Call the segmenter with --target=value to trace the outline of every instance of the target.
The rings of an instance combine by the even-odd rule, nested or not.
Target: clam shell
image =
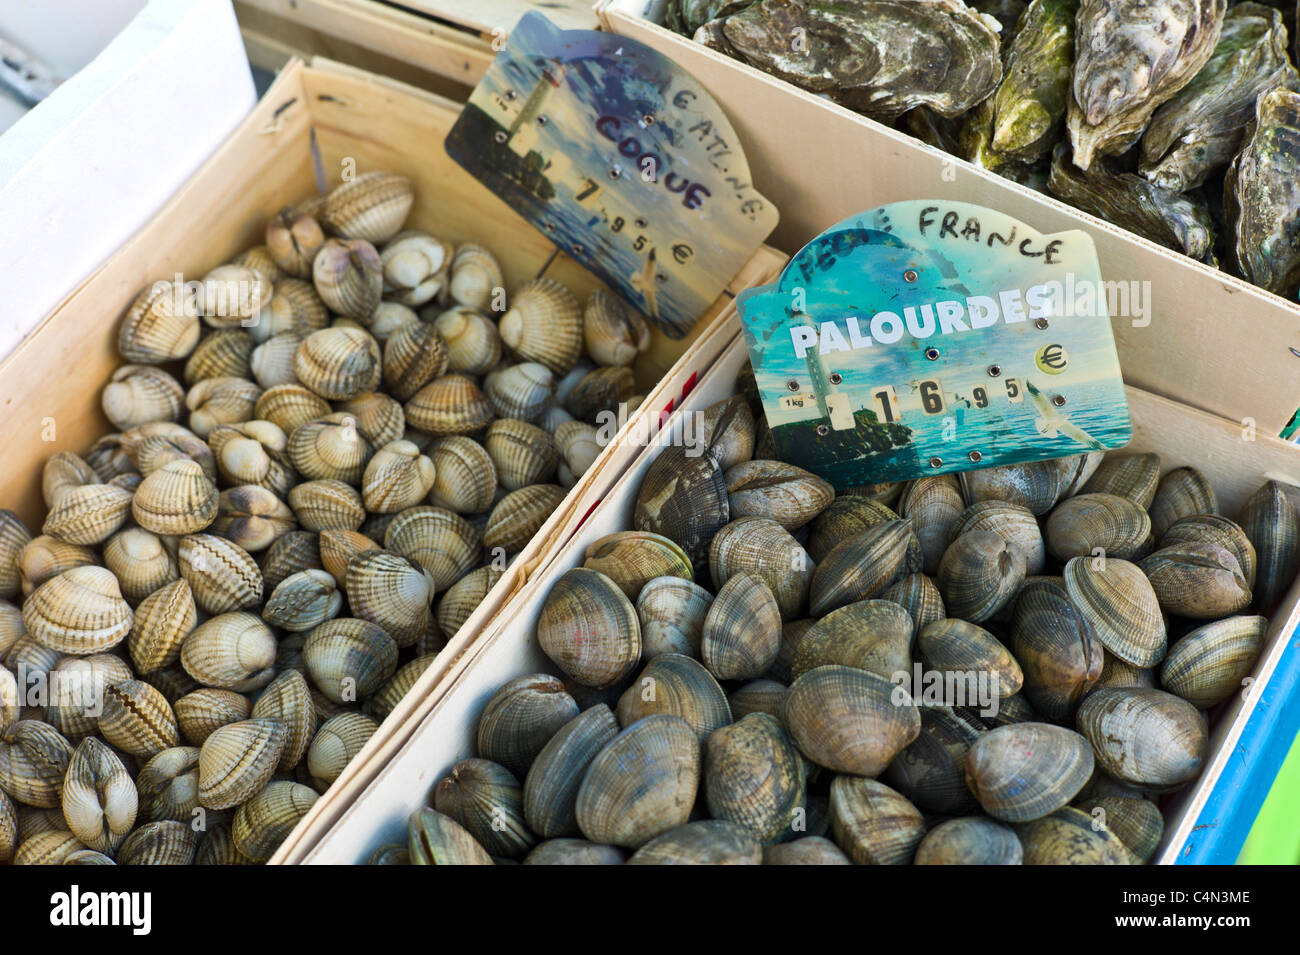
[[[628,307],[617,297],[601,288],[591,294],[582,314],[583,335],[587,353],[598,365],[615,366],[631,365],[639,354],[647,350],[650,344],[650,329],[643,316]]]
[[[254,415],[257,419],[270,421],[288,434],[301,425],[332,413],[328,402],[303,385],[291,383],[278,385],[267,389],[258,399],[254,408]]]
[[[233,847],[242,855],[255,862],[263,862],[271,858],[275,851],[316,801],[317,795],[310,787],[287,781],[274,781],[236,809],[232,829]]]
[[[328,326],[330,322],[329,311],[311,283],[297,278],[282,278],[275,282],[274,293],[247,330],[247,336],[254,342],[261,343],[278,336],[290,333],[305,334]],[[303,278],[310,278],[310,264]],[[237,374],[241,377],[250,377],[246,372]]]
[[[712,733],[705,743],[703,768],[706,803],[713,818],[733,822],[750,831],[762,844],[769,845],[780,841],[790,833],[797,820],[797,811],[805,806],[806,794],[803,761],[793,741],[776,718],[764,713],[754,713]]]
[[[545,839],[577,833],[576,804],[579,789],[587,768],[595,757],[619,733],[619,726],[607,705],[600,703],[584,711],[562,726],[539,751],[527,773],[522,792],[522,812],[529,828]]]
[[[663,576],[647,581],[640,589],[636,605],[642,641],[642,652],[646,660],[668,652],[698,657],[703,626],[712,598],[708,591],[688,579],[676,576]]]
[[[434,477],[429,496],[430,504],[461,514],[477,514],[488,510],[493,502],[498,482],[495,466],[491,457],[483,447],[468,437],[455,435],[437,439],[428,447],[428,455],[433,465]]]
[[[274,719],[250,719],[220,727],[207,737],[200,750],[198,765],[199,775],[198,802],[208,810],[228,809],[246,802],[262,789],[274,774],[285,745],[286,731],[283,724]]]
[[[375,624],[357,618],[337,618],[325,622],[311,631],[304,645],[303,656],[308,675],[314,684],[327,698],[336,703],[351,702],[368,697],[380,688],[397,670],[397,647],[392,638]]]
[[[762,858],[761,847],[753,833],[743,826],[724,820],[703,820],[679,826],[657,836],[638,849],[626,862],[630,865],[760,865]]]
[[[363,478],[365,465],[373,454],[373,447],[361,432],[356,416],[339,411],[298,427],[290,434],[287,451],[294,468],[307,480],[331,479],[354,485],[359,484]]]
[[[0,733],[0,789],[17,802],[39,808],[53,808],[60,805],[60,792],[73,750],[69,742],[50,725],[34,720],[20,720]]]
[[[1103,564],[1094,558],[1074,558],[1066,564],[1064,575],[1070,599],[1080,608],[1097,638],[1109,651],[1125,661],[1139,667],[1152,667],[1164,657],[1166,645],[1166,632],[1157,596],[1146,576],[1137,565],[1117,559],[1106,559]]]
[[[301,527],[311,531],[336,530],[355,530],[361,526],[367,516],[361,493],[341,480],[323,479],[300,483],[288,493],[288,502]]]
[[[295,529],[297,525],[293,511],[271,491],[253,484],[222,490],[218,500],[218,516],[208,528],[211,532],[225,538],[250,553],[267,549],[280,537]]]
[[[589,470],[606,447],[599,432],[594,426],[570,419],[558,424],[553,431],[554,442],[562,457],[562,466],[567,467],[575,481]],[[557,408],[553,409],[567,416],[567,412]]]
[[[625,860],[625,853],[616,847],[596,845],[583,839],[558,838],[539,843],[523,861],[523,865],[621,865]]]
[[[178,550],[180,575],[190,584],[198,608],[210,614],[220,614],[234,610],[257,607],[262,602],[263,584],[260,569],[250,554],[231,541],[209,534],[190,534],[181,539]]]
[[[717,729],[732,722],[732,714],[725,694],[710,672],[696,660],[676,654],[662,654],[649,661],[638,677],[618,699],[617,714],[621,726],[627,728],[648,715],[667,714],[683,718],[696,733],[702,744]]]
[[[402,439],[406,429],[405,417],[401,404],[387,395],[377,392],[364,392],[351,399],[338,403],[337,410],[355,416],[358,430],[374,448],[380,448]]]
[[[1080,476],[1078,472],[1079,456],[1031,462],[965,472],[959,475],[958,479],[968,504],[989,500],[1006,502],[1024,507],[1037,516],[1045,514],[1061,499],[1067,495],[1073,481]]]
[[[308,569],[290,575],[276,587],[262,610],[262,618],[270,625],[294,632],[309,630],[338,614],[342,605],[342,593],[333,577],[326,570]]]
[[[879,599],[896,602],[909,613],[917,632],[929,623],[944,618],[946,613],[941,594],[931,579],[923,574],[909,574],[881,594]]]
[[[417,563],[407,558],[383,551],[367,551],[352,557],[347,566],[345,586],[350,609],[356,617],[377,624],[390,636],[399,648],[410,646],[418,641],[428,625],[434,591],[432,580]]]
[[[706,567],[709,547],[715,534],[728,523],[730,516],[726,482],[720,466],[710,453],[691,455],[686,448],[675,445],[663,449],[647,471],[636,496],[633,520],[634,529],[658,533],[676,542],[690,557],[698,573]]]
[[[993,531],[974,530],[963,533],[948,547],[941,560],[935,582],[943,596],[945,606],[951,616],[974,622],[983,622],[997,615],[1010,605],[1024,580],[1027,568],[1024,553],[1016,546],[1008,543]]]
[[[139,802],[138,820],[157,821],[168,819],[189,823],[198,804],[198,761],[200,752],[197,747],[176,747],[162,750],[146,762],[136,779]]]
[[[410,230],[398,234],[382,249],[381,258],[383,265],[384,292],[406,306],[422,305],[442,293],[446,284],[452,253],[451,246],[426,233]]]
[[[241,378],[229,377],[217,377],[198,381],[186,394],[186,406],[190,410],[189,427],[193,433],[204,438],[219,424],[234,424],[253,418],[253,409],[262,392],[258,384]]]
[[[369,717],[359,713],[344,713],[330,719],[320,729],[312,740],[307,755],[307,766],[311,776],[328,784],[333,783],[379,728],[379,724]]]
[[[421,388],[404,406],[406,418],[410,425],[436,435],[472,434],[485,428],[493,419],[492,405],[473,379],[463,375],[448,374],[434,380]]]
[[[397,401],[406,402],[413,398],[421,389],[448,371],[451,355],[448,344],[443,335],[433,324],[418,321],[401,328],[390,336],[383,349],[382,372],[386,389]]]
[[[82,566],[72,568],[40,585],[23,605],[23,620],[27,633],[42,645],[59,652],[81,655],[103,652],[119,644],[131,629],[133,617],[130,607],[122,597],[116,577],[107,569],[94,566]]]
[[[38,865],[61,865],[72,855],[86,848],[68,831],[48,831],[40,833],[22,841],[14,854],[12,862],[15,866]]]
[[[479,309],[486,309],[492,302],[496,290],[501,289],[503,293],[504,277],[497,259],[485,247],[472,243],[464,243],[457,248],[451,264],[449,291],[452,299],[459,304]]]
[[[785,702],[788,692],[788,687],[772,679],[758,679],[745,684],[728,696],[728,701],[734,716],[739,720],[753,713],[763,713],[771,716],[779,721],[783,719]]]
[[[102,543],[118,531],[129,519],[133,496],[132,492],[110,484],[88,484],[65,489],[61,492],[47,515],[42,529],[43,533],[65,543],[89,546]]]
[[[886,865],[908,864],[925,832],[925,824],[919,810],[903,796],[877,780],[839,776],[831,783],[831,826],[836,841],[855,863]]]
[[[499,419],[488,426],[483,445],[493,462],[498,479],[503,487],[512,491],[531,485],[544,483],[554,474],[558,459],[558,451],[550,436],[541,428],[527,422],[510,419]]]
[[[1093,750],[1085,737],[1071,730],[1045,723],[1023,722],[999,727],[979,736],[970,746],[966,760],[966,777],[968,785],[984,810],[997,819],[1009,822],[1023,822],[1041,818],[1067,806],[1087,781],[1094,768]]]
[[[276,655],[275,635],[258,617],[246,612],[225,612],[215,616],[196,627],[184,640],[181,647],[180,661],[186,672],[203,686],[239,690],[246,682],[257,678],[274,666]]]
[[[1100,677],[1103,663],[1103,649],[1092,633],[1082,610],[1072,602],[1061,579],[1029,579],[1018,595],[1011,627],[1011,648],[1024,674],[1023,692],[1037,710],[1050,719],[1068,719],[1081,699]]]
[[[303,340],[295,354],[294,371],[299,381],[321,397],[332,400],[350,399],[363,392],[375,390],[379,385],[382,367],[381,353],[377,342],[364,329],[349,327],[330,327],[313,332]]]
[[[779,461],[749,460],[735,465],[724,473],[729,495],[730,514],[734,518],[748,516],[770,518],[789,530],[794,530],[809,522],[829,505],[834,496],[834,489],[829,483],[802,469]]]
[[[1081,796],[1075,803],[1075,807],[1086,813],[1099,825],[1119,838],[1129,852],[1133,864],[1146,864],[1154,853],[1163,835],[1164,827],[1163,816],[1157,804],[1143,797],[1114,795],[1096,796]]]
[[[952,527],[952,540],[966,533],[976,530],[990,531],[999,535],[1009,545],[1017,547],[1025,556],[1027,576],[1041,574],[1046,564],[1046,548],[1037,519],[1031,511],[1019,505],[997,500],[987,500],[974,503],[966,509]]]
[[[119,449],[127,459],[124,467],[114,469],[113,479],[135,468],[142,476],[150,475],[172,461],[186,460],[198,463],[205,477],[214,484],[217,479],[216,461],[212,451],[205,440],[181,425],[168,422],[156,422],[131,429],[120,436]]]
[[[1168,612],[1195,619],[1216,619],[1244,610],[1252,602],[1252,594],[1237,558],[1226,548],[1211,543],[1180,543],[1163,547],[1142,561],[1139,566],[1146,575],[1162,608]]]
[[[402,665],[386,683],[366,702],[365,712],[380,720],[385,719],[411,690],[436,658],[436,652],[424,652],[424,646],[417,646],[417,651],[422,654]]]
[[[385,242],[397,234],[409,213],[414,201],[414,194],[410,179],[394,173],[378,171],[363,174],[340,184],[328,193],[318,214],[321,225],[328,231],[341,236],[377,243]]]
[[[17,595],[21,588],[20,558],[24,549],[31,540],[31,534],[18,516],[11,510],[0,510],[0,599],[8,599]]]
[[[461,517],[443,508],[421,506],[407,509],[395,517],[384,535],[384,547],[417,563],[433,577],[436,592],[443,592],[480,562],[481,546],[477,531]],[[324,557],[324,539],[321,552]]]
[[[122,431],[144,423],[177,420],[181,414],[185,393],[179,382],[163,369],[149,365],[124,365],[117,369],[101,393],[101,405],[105,415],[117,430]]]
[[[210,827],[200,841],[194,860],[195,866],[228,865],[253,865],[253,861],[241,853],[234,845],[231,830],[231,823],[220,823]]]
[[[491,855],[511,859],[522,859],[538,840],[525,824],[521,784],[507,769],[487,760],[470,758],[457,762],[434,789],[434,807],[461,824]]]
[[[1104,556],[1136,561],[1149,552],[1152,542],[1150,518],[1143,508],[1128,498],[1102,493],[1087,493],[1070,498],[1053,509],[1046,522],[1046,543],[1053,557],[1063,563],[1074,557],[1093,556],[1099,551]]]
[[[568,289],[551,279],[539,278],[527,283],[515,292],[510,307],[502,316],[498,324],[503,343],[523,361],[543,364],[556,374],[563,375],[575,366],[582,355],[583,343],[583,320],[579,303]]]
[[[565,407],[577,420],[592,424],[605,426],[614,421],[621,421],[633,410],[630,405],[637,388],[635,376],[631,369],[623,366],[611,366],[592,369],[576,383],[565,402]]]
[[[1131,857],[1120,839],[1108,829],[1098,827],[1090,815],[1073,808],[1064,808],[1053,814],[1018,827],[1015,831],[1023,849],[1023,865],[1128,865]]]
[[[251,712],[251,703],[241,694],[228,690],[204,687],[183,696],[176,701],[173,707],[181,735],[189,745],[200,746],[213,731],[225,725],[247,719]]]
[[[201,329],[196,303],[179,281],[171,283],[160,281],[146,288],[132,303],[118,330],[118,350],[127,361],[139,363],[161,363],[185,358],[198,344]]]
[[[80,657],[68,656],[61,659],[48,676],[50,687],[45,700],[45,719],[73,743],[96,732],[104,691],[107,686],[134,677],[131,669],[121,658],[110,653]]]
[[[1237,519],[1257,554],[1256,580],[1253,589],[1256,606],[1262,610],[1270,610],[1290,587],[1300,569],[1300,518],[1280,485],[1272,480],[1260,487],[1243,505]]]
[[[807,544],[808,554],[819,564],[834,546],[881,523],[899,519],[899,515],[883,503],[866,497],[841,494],[811,523]]]
[[[303,674],[294,669],[286,669],[277,675],[260,695],[250,712],[253,719],[272,719],[284,726],[286,731],[285,742],[278,767],[281,772],[292,771],[308,752],[316,731],[316,713],[309,687]]]
[[[305,570],[322,568],[319,534],[307,531],[291,531],[276,539],[263,556],[261,562],[264,584],[264,593],[273,592],[283,580],[295,573]]]
[[[954,536],[953,528],[963,513],[964,504],[958,482],[951,474],[917,479],[908,483],[899,499],[898,512],[901,517],[911,520],[913,529],[921,545],[925,573],[932,575],[936,573],[941,557]]]
[[[520,488],[504,496],[491,510],[483,535],[483,544],[490,552],[497,551],[506,555],[518,553],[533,537],[564,500],[566,493],[564,489],[555,484],[538,484]]]
[[[677,545],[668,539],[652,533],[633,531],[620,531],[604,536],[587,547],[583,567],[601,572],[615,582],[632,601],[636,601],[643,587],[654,578],[669,576],[691,580],[693,573],[689,560]]]
[[[1023,849],[1013,829],[989,819],[978,817],[966,817],[942,822],[926,834],[918,846],[913,860],[915,865],[1021,865],[1023,857]]]
[[[910,671],[914,630],[910,615],[899,605],[883,600],[867,600],[853,603],[835,610],[813,623],[803,635],[794,650],[790,666],[790,676],[796,678],[820,666],[833,665],[849,666],[869,671],[890,680],[897,673]]]
[[[837,772],[868,776],[877,776],[920,732],[920,715],[902,688],[873,673],[845,666],[822,666],[804,673],[793,682],[786,702],[784,722],[804,755],[815,763]]]
[[[435,611],[436,622],[442,633],[449,638],[454,636],[499,580],[504,572],[490,564],[473,570],[456,581],[442,594]]]
[[[273,281],[265,275],[247,266],[227,264],[215,268],[203,278],[198,295],[199,308],[206,324],[214,328],[247,327],[273,295]]]
[[[164,750],[179,745],[179,732],[176,719],[170,704],[156,688],[137,680],[127,680],[106,687],[98,726],[100,735],[117,749],[143,759],[151,758]]]
[[[278,268],[290,275],[304,278],[310,275],[312,262],[325,240],[324,232],[314,216],[286,206],[268,223],[265,237],[268,253]]]
[[[141,527],[158,535],[171,536],[197,533],[212,523],[218,512],[218,492],[198,463],[188,460],[176,460],[147,475],[135,493],[131,503],[132,516]]]
[[[1099,767],[1116,779],[1146,791],[1161,792],[1178,789],[1198,775],[1207,758],[1208,734],[1203,716],[1187,701],[1161,690],[1140,688],[1108,689],[1091,693],[1080,706],[1076,718],[1078,729],[1092,744]]]
[[[1161,479],[1154,498],[1149,508],[1153,534],[1158,539],[1162,538],[1169,527],[1181,518],[1196,515],[1214,514],[1218,512],[1217,499],[1213,488],[1203,474],[1194,468],[1186,467],[1172,470]]]
[[[537,420],[556,396],[556,379],[551,370],[544,365],[536,362],[526,362],[506,367],[490,373],[483,381],[483,392],[498,417],[530,421]]]
[[[1083,489],[1083,493],[1105,493],[1127,498],[1145,510],[1149,508],[1155,496],[1160,476],[1160,457],[1153,453],[1122,456],[1108,454]]]
[[[909,543],[914,540],[909,521],[892,520],[877,524],[836,544],[817,565],[812,577],[809,594],[809,613],[816,618],[847,604],[877,596],[904,575],[921,569],[907,566]]]
[[[132,604],[137,604],[155,591],[178,578],[177,566],[170,553],[157,536],[140,528],[128,528],[111,537],[104,547],[105,566],[117,577],[124,597]]]
[[[830,840],[820,836],[807,836],[790,842],[763,848],[763,865],[852,865],[852,861]]]
[[[461,306],[443,312],[437,316],[432,325],[442,337],[447,347],[447,370],[470,375],[485,375],[500,363],[502,355],[502,345],[496,323],[472,308]]]
[[[432,809],[425,808],[412,815],[409,828],[409,856],[412,863],[418,865],[492,865],[493,861],[484,848],[461,826],[449,817]]]
[[[926,706],[921,709],[921,730],[916,740],[904,749],[885,771],[883,780],[920,808],[938,813],[959,814],[978,811],[979,806],[965,780],[965,762],[970,746],[986,730],[984,726],[954,710],[941,706]]]
[[[50,456],[47,460],[42,471],[42,495],[47,508],[52,508],[63,493],[68,490],[83,485],[93,485],[103,483],[92,467],[84,460],[71,452],[59,451]]]
[[[532,764],[545,745],[565,724],[578,715],[578,706],[559,680],[545,674],[532,674],[516,678],[501,686],[488,701],[479,719],[476,734],[476,748],[480,757],[501,764],[517,778],[526,778]]]
[[[364,324],[368,323],[381,299],[383,281],[382,266],[378,251],[370,242],[358,238],[349,240],[328,239],[313,260],[312,279],[317,293],[331,311]],[[377,353],[374,362],[377,371],[378,359]]]
[[[701,767],[700,746],[694,731],[681,718],[660,713],[643,718],[627,728],[601,750],[588,767],[577,795],[576,816],[582,834],[595,843],[637,848],[660,834],[687,822],[696,796]]]
[[[923,663],[931,670],[944,674],[945,679],[967,673],[977,673],[988,678],[989,688],[994,701],[1013,696],[1019,691],[1023,683],[1023,673],[1018,662],[996,637],[979,626],[964,620],[954,618],[930,623],[917,635],[917,649]]]
[[[1158,544],[1161,548],[1180,543],[1206,543],[1213,544],[1228,550],[1238,562],[1247,586],[1253,589],[1257,579],[1257,555],[1254,547],[1243,528],[1228,518],[1212,514],[1185,517],[1171,524]]]
[[[612,685],[629,673],[639,660],[641,653],[639,622],[634,607],[617,583],[598,571],[576,567],[562,575],[548,595],[537,624],[537,641],[544,653],[569,676],[585,686],[603,687]]]
[[[297,383],[296,359],[301,346],[310,333],[307,329],[282,333],[272,336],[255,348],[250,359],[251,376],[261,388],[266,389]]]

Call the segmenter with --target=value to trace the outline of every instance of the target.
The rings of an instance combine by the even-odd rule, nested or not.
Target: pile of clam
[[[560,675],[525,674],[499,687],[477,719],[477,756],[455,764],[410,823],[409,846],[381,846],[372,861],[430,863],[873,863],[1128,864],[1148,861],[1163,835],[1156,798],[1195,781],[1208,756],[1207,713],[1245,689],[1266,640],[1266,617],[1295,578],[1300,557],[1300,519],[1278,484],[1262,485],[1233,519],[1219,513],[1214,490],[1194,467],[1167,470],[1155,454],[1096,454],[841,491],[797,467],[773,459],[757,404],[736,396],[707,410],[708,452],[666,447],[652,465],[636,497],[633,528],[592,543],[581,565],[559,576],[540,611],[535,638]]]
[[[12,511],[0,517],[0,863],[163,863],[264,861],[373,734],[600,452],[597,415],[635,401],[631,363],[649,342],[645,323],[604,292],[582,306],[565,287],[542,277],[506,295],[500,264],[480,245],[453,246],[421,231],[401,231],[415,198],[402,176],[372,172],[272,219],[265,241],[193,285],[161,282],[139,295],[120,327],[122,365],[102,391],[103,411],[116,430],[82,456],[61,450],[46,462],[41,489],[48,512],[35,536]]]
[[[694,40],[850,108],[902,129],[937,147],[1211,265],[1217,264],[1252,283],[1294,300],[1300,287],[1300,243],[1293,241],[1300,204],[1300,79],[1296,66],[1296,4],[1208,0],[795,0],[669,0],[665,23]]]

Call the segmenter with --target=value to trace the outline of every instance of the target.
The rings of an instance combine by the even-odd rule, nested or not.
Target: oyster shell
[[[1226,15],[1221,36],[1206,65],[1176,95],[1157,110],[1142,139],[1140,172],[1151,182],[1178,193],[1201,185],[1212,171],[1229,163],[1240,147],[1244,132],[1254,115],[1254,105],[1260,94],[1276,87],[1300,89],[1300,80],[1287,55],[1287,31],[1280,11],[1247,1],[1231,8]]]
[[[1003,79],[992,99],[991,147],[999,154],[1024,161],[1031,161],[1049,152],[1061,134],[1070,97],[1070,78],[1074,52],[1074,28],[1078,0],[1033,0],[1019,21],[1015,37],[1006,50]]]

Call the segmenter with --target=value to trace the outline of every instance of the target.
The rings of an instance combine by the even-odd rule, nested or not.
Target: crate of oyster
[[[729,398],[748,372],[748,354],[738,340],[689,396],[678,415],[697,420],[712,449],[706,456],[667,427],[520,597],[515,610],[440,687],[428,717],[301,862],[665,862],[1100,862],[1231,861],[1297,728],[1280,704],[1296,686],[1300,661],[1284,653],[1300,618],[1294,488],[1300,477],[1300,453],[1280,440],[1244,437],[1238,426],[1130,387],[1134,441],[1123,451],[840,492],[796,467],[762,459],[766,438],[756,396]]]
[[[1095,241],[1102,271],[1116,291],[1109,310],[1127,383],[1233,420],[1250,419],[1268,435],[1280,434],[1300,402],[1294,379],[1300,251],[1288,238],[1298,209],[1300,101],[1293,49],[1295,15],[1256,4],[1191,0],[1163,4],[996,0],[854,0],[832,4],[816,0],[604,0],[599,9],[604,28],[647,44],[673,58],[710,90],[745,143],[756,186],[783,211],[771,244],[793,253],[851,209],[869,208],[919,195],[980,203],[1052,232],[1084,227]],[[962,220],[953,224],[953,241],[990,241]],[[942,74],[903,68],[911,55],[943,66]],[[848,76],[836,71],[839,62],[852,63]],[[1260,374],[1241,374],[1245,362]]]
[[[367,758],[544,561],[553,528],[592,506],[639,449],[622,441],[602,451],[595,428],[579,418],[645,397],[626,427],[649,433],[735,333],[726,296],[700,320],[694,343],[649,342],[635,315],[435,147],[459,114],[453,103],[353,69],[292,63],[229,140],[170,203],[0,366],[7,461],[0,482],[0,612],[0,862],[264,862],[304,816],[328,817],[337,785],[365,772]],[[737,289],[780,266],[783,257],[763,249],[737,278]],[[316,190],[315,164],[330,172],[325,193]]]

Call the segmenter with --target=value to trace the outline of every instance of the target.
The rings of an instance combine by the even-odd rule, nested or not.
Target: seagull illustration
[[[1105,450],[1104,445],[1073,422],[1050,402],[1046,395],[1042,394],[1032,382],[1026,380],[1025,387],[1031,397],[1040,416],[1036,423],[1039,432],[1045,436],[1052,436],[1058,433],[1084,446],[1094,450]]]
[[[645,266],[640,276],[634,276],[632,280],[632,287],[644,295],[647,316],[654,320],[659,319],[656,284],[656,254],[653,247],[647,256]]]

